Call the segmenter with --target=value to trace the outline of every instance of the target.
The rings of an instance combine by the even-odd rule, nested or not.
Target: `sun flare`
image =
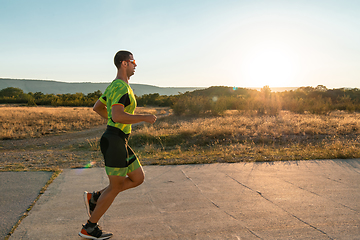
[[[273,46],[261,47],[253,51],[249,52],[244,63],[243,68],[243,76],[248,84],[254,87],[262,87],[266,85],[273,87],[285,87],[292,86],[295,79],[296,73],[296,65],[294,56],[286,48]]]

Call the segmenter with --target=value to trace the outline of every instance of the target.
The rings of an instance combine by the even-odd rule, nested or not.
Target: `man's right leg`
[[[100,196],[97,202],[96,207],[93,212],[90,218],[79,233],[80,236],[89,239],[107,239],[111,237],[113,233],[105,233],[98,227],[97,223],[101,217],[106,211],[110,206],[119,192],[118,187],[124,184],[126,177],[116,176],[108,176],[110,184],[105,188],[103,192]]]

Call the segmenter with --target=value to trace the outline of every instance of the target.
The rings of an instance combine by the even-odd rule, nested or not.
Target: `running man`
[[[147,115],[133,114],[136,107],[136,100],[133,92],[129,84],[129,78],[134,74],[136,66],[132,53],[125,51],[118,51],[114,58],[114,62],[117,69],[117,74],[116,78],[107,88],[104,93],[94,105],[93,110],[102,117],[108,120],[107,124],[107,128],[100,140],[101,151],[105,160],[105,169],[109,179],[109,185],[105,188],[97,192],[90,193],[86,192],[84,194],[85,202],[89,217],[90,217],[79,233],[80,236],[89,239],[109,239],[113,234],[102,231],[97,224],[99,220],[111,205],[117,195],[122,191],[139,186],[144,180],[144,173],[141,165],[136,155],[128,145],[128,139],[131,132],[131,124],[142,122],[154,123],[157,117],[151,114]]]

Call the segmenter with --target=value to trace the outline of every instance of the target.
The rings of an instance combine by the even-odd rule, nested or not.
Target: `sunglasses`
[[[134,64],[135,66],[136,63],[134,59],[132,60],[125,60],[126,62],[130,62]]]

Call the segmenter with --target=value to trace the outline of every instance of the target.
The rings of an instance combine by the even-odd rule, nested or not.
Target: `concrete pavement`
[[[0,172],[0,239],[4,239],[28,208],[38,196],[40,191],[45,185],[52,175],[52,172]]]
[[[146,179],[142,186],[120,193],[108,211],[99,222],[103,229],[114,233],[113,239],[265,239],[360,239],[360,159],[352,160],[331,160],[247,163],[167,166],[145,166]],[[82,239],[77,235],[87,218],[82,196],[83,192],[97,190],[107,185],[108,181],[103,169],[94,168],[90,169],[66,169],[53,182],[37,202],[26,218],[20,224],[10,239]]]

